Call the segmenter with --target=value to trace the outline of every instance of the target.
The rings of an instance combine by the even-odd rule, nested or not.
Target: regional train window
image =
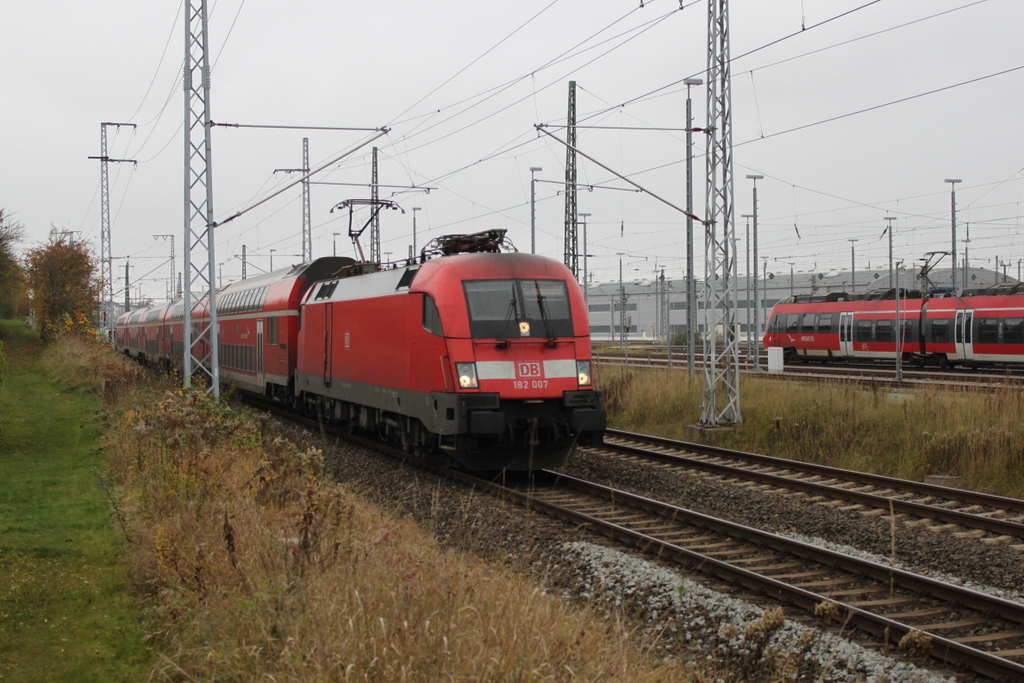
[[[1004,324],[1004,343],[1009,344],[1024,344],[1024,318],[1006,318]]]
[[[879,320],[876,324],[875,335],[876,342],[889,342],[893,341],[893,320]]]
[[[799,327],[800,313],[790,313],[788,315],[786,331],[787,333],[794,334],[798,333]]]
[[[978,336],[976,342],[986,344],[994,344],[998,343],[999,318],[982,318],[978,324]]]
[[[423,303],[423,325],[424,329],[433,334],[439,336],[443,336],[443,332],[440,318],[438,310],[434,301],[430,295],[424,294]]]
[[[950,319],[940,319],[931,321],[931,342],[936,343],[948,343],[950,340],[949,328],[950,330]]]
[[[819,315],[818,320],[818,325],[817,330],[819,334],[828,334],[832,332],[832,321],[833,313],[824,313]]]
[[[857,320],[854,332],[854,342],[869,342],[873,341],[872,336],[872,320]]]
[[[805,313],[802,320],[800,332],[805,333],[815,333],[815,314],[811,313]]]
[[[470,320],[471,333],[474,338],[551,338],[573,336],[573,329],[569,301],[565,281],[525,279],[521,280],[481,280],[464,282],[464,288]]]

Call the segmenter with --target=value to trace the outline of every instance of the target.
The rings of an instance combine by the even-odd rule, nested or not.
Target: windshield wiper
[[[537,301],[545,331],[545,334],[548,340],[547,346],[554,348],[557,346],[550,321],[546,310],[545,297],[541,294],[540,287],[535,284],[535,289],[537,297]]]
[[[506,316],[498,335],[496,336],[497,341],[496,348],[501,349],[506,348],[508,344],[506,339],[506,335],[509,323],[514,318],[514,314],[516,310],[516,299],[513,293]]]

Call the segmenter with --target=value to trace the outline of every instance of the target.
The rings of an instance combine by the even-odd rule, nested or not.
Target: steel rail
[[[706,455],[725,458],[813,475],[844,480],[860,484],[894,489],[929,496],[1016,512],[1024,513],[1024,500],[867,473],[764,455],[625,431],[608,429],[606,436],[648,443],[664,447],[686,450]],[[616,449],[667,462],[677,462],[686,466],[703,467],[711,465],[685,456],[679,456],[622,445],[605,443],[603,447]],[[890,499],[896,505],[901,503],[908,506],[908,512],[916,505],[874,494],[864,494],[846,489],[824,486],[827,490],[862,496],[865,505],[876,499],[887,501],[884,507],[888,508]],[[736,475],[757,474],[765,477],[765,483],[778,483],[779,487],[794,488],[783,483],[799,481],[778,476],[752,472],[748,470],[728,468],[728,472]],[[1008,535],[1022,535],[1024,524],[1012,522],[1003,522]],[[969,513],[959,513],[975,517]]]
[[[389,445],[327,428],[322,422],[282,411],[260,400],[258,405],[309,427],[329,431],[349,441],[389,455],[449,479],[606,536],[660,557],[674,561],[813,613],[815,607],[828,599],[845,609],[848,623],[896,645],[904,635],[921,629],[746,569],[627,527],[541,498],[542,490],[519,490],[467,473],[435,466]],[[552,472],[545,472],[557,482],[607,501],[645,511],[661,518],[705,528],[754,545],[789,554],[853,573],[874,581],[889,582],[904,589],[927,595],[1024,625],[1024,605],[942,582],[912,573],[814,546],[634,494]],[[929,632],[931,656],[938,660],[967,667],[979,674],[998,680],[1019,680],[1024,678],[1024,665]]]
[[[628,505],[674,521],[682,521],[768,548],[825,564],[881,582],[893,581],[902,588],[934,597],[1024,625],[1024,605],[942,582],[902,570],[863,560],[626,492],[595,484],[561,474],[552,474],[573,488],[599,496],[609,501]],[[702,572],[765,594],[811,612],[824,601],[831,600],[845,608],[849,622],[870,633],[897,644],[906,633],[920,629],[807,590],[742,568],[624,526],[539,498],[535,492],[515,490],[462,473],[454,476],[501,497],[514,500],[522,505],[590,529],[658,556],[691,566]],[[1024,676],[1024,665],[929,632],[932,656],[939,660],[968,667],[980,674],[1000,680],[1011,680]]]

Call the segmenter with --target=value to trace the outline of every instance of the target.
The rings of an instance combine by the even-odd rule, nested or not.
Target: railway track
[[[763,355],[758,366],[743,355],[739,365],[741,372],[771,379],[795,379],[848,381],[904,387],[923,386],[938,386],[977,389],[1008,388],[1020,389],[1024,384],[1024,376],[1018,371],[1005,369],[959,370],[922,369],[904,366],[902,372],[903,379],[897,383],[894,376],[895,371],[892,365],[857,363],[827,365],[815,362],[786,363],[783,373],[769,373],[765,371],[768,363]],[[640,353],[631,353],[627,356],[594,351],[593,358],[595,362],[607,366],[670,367],[665,356]],[[672,362],[672,367],[685,367],[687,361],[676,356]],[[702,367],[702,358],[699,354],[696,359],[697,367]]]
[[[912,643],[935,659],[996,680],[1024,680],[1024,604],[959,587],[906,571],[794,540],[606,486],[548,471],[531,480],[518,477],[505,483],[447,469],[432,467],[387,445],[339,433],[344,438],[374,450],[405,459],[446,478],[578,526],[654,556],[785,603],[802,614],[796,618],[832,620],[848,632],[851,627],[872,635],[889,648]],[[324,429],[317,421],[286,416],[317,431]],[[260,401],[259,408],[271,408]]]
[[[450,474],[475,487],[577,525],[643,551],[787,603],[811,614],[828,617],[876,636],[897,647],[914,641],[934,658],[997,680],[1021,680],[1024,676],[1024,605],[755,529],[613,488],[550,472],[548,481],[535,486],[510,487],[460,473]]]
[[[807,494],[809,502],[870,515],[893,515],[904,524],[932,527],[932,531],[946,531],[961,537],[971,537],[988,544],[1006,544],[1024,552],[1024,501],[1005,497],[881,476],[791,460],[615,430],[607,430],[603,450],[642,462],[655,462],[667,467],[702,472],[718,478],[749,482],[770,489]]]

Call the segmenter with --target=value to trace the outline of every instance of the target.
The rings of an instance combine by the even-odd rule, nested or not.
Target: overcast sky
[[[387,188],[380,193],[405,209],[381,215],[382,252],[396,258],[407,255],[417,206],[418,245],[444,234],[503,227],[521,251],[530,250],[530,167],[542,167],[537,185],[537,251],[562,259],[565,148],[533,125],[564,125],[569,80],[577,81],[578,145],[590,156],[678,206],[685,206],[685,77],[702,76],[706,66],[706,1],[641,0],[520,0],[516,2],[378,0],[371,2],[216,0],[211,3],[209,31],[213,68],[210,112],[216,122],[283,126],[390,127],[390,134],[377,140],[381,185],[432,187],[430,193]],[[951,247],[949,178],[963,179],[957,186],[959,258],[969,223],[971,266],[994,268],[994,258],[1007,261],[1013,277],[1024,254],[1021,213],[1024,200],[1024,53],[1020,41],[1024,2],[1014,0],[734,0],[730,7],[736,228],[744,273],[745,220],[752,209],[750,174],[759,174],[760,253],[774,272],[849,270],[852,242],[858,268],[888,264],[884,216],[895,216],[895,256],[909,262]],[[100,161],[100,122],[131,122],[138,128],[108,129],[109,157],[139,161],[109,165],[114,271],[131,256],[133,277],[144,296],[161,296],[167,290],[169,243],[153,236],[174,234],[180,272],[183,225],[183,5],[179,1],[0,0],[0,88],[2,98],[0,207],[27,227],[30,247],[45,240],[51,226],[80,232],[100,250]],[[646,277],[661,269],[676,279],[685,271],[685,218],[645,193],[598,189],[579,193],[578,210],[588,214],[590,270],[597,281],[617,279],[621,252],[627,278]],[[313,167],[368,139],[360,132],[214,128],[212,159],[215,215],[222,220],[295,179],[274,169],[301,167],[303,137],[308,137]],[[301,195],[297,187],[217,230],[217,255],[225,281],[240,277],[242,245],[250,253],[249,273],[294,261],[301,252]],[[364,184],[312,186],[313,255],[354,255],[345,214],[329,210],[342,200],[369,197],[370,145],[320,174],[319,182]],[[579,183],[632,189],[605,170],[580,157]],[[696,136],[694,213],[704,215],[704,138]],[[696,127],[707,119],[704,87],[691,90]],[[703,266],[703,238],[698,231],[698,270]]]

